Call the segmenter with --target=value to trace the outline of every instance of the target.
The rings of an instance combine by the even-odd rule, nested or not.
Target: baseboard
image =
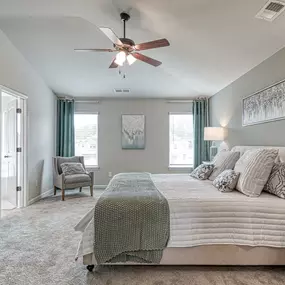
[[[31,205],[36,202],[46,197],[53,195],[54,191],[53,187],[52,189],[51,189],[47,191],[42,193],[36,197],[32,199],[28,202],[28,206]]]
[[[102,190],[101,189],[103,190],[106,189],[107,185],[94,185],[94,189]]]
[[[54,191],[53,187],[52,189],[49,190],[43,193],[42,193],[36,197],[32,199],[28,202],[28,206],[46,197],[51,196],[53,195]],[[106,189],[107,185],[94,185],[94,189],[97,190],[102,190]]]

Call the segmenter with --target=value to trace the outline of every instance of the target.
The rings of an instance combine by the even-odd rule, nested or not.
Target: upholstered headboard
[[[256,149],[265,148],[278,149],[278,160],[281,162],[285,162],[285,147],[267,146],[236,146],[232,148],[232,151],[239,151],[242,156],[247,150]]]

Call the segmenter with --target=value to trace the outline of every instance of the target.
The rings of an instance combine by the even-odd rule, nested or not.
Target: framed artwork
[[[127,115],[122,115],[122,139],[121,137],[122,143],[122,149],[144,149],[145,147],[145,116],[143,115],[139,115],[125,114]]]
[[[242,106],[242,122],[243,126],[253,125],[277,120],[285,119],[285,80],[277,83],[253,94],[243,99]]]

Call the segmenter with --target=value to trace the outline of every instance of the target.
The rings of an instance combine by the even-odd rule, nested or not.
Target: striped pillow
[[[232,170],[235,166],[235,165],[238,160],[240,156],[240,152],[225,151],[224,149],[224,151],[220,151],[215,157],[212,162],[215,166],[211,174],[208,179],[212,181],[220,175],[224,170],[228,170],[228,169]]]
[[[236,189],[246,195],[252,197],[256,197],[260,195],[268,179],[270,174],[276,158],[278,154],[278,150],[274,149],[255,149],[246,151],[242,156],[237,162],[233,171],[241,173],[237,184]]]

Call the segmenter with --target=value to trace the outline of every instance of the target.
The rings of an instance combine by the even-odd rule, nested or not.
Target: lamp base
[[[210,148],[210,160],[212,161],[214,157],[215,157],[218,152],[218,147],[214,145],[214,142]]]

